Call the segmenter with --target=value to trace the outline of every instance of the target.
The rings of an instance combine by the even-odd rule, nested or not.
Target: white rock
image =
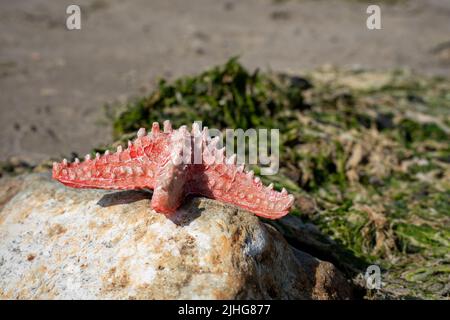
[[[34,174],[20,177],[0,180],[0,298],[7,299],[221,299],[247,298],[258,299],[273,298],[282,299],[349,298],[341,275],[330,263],[324,262],[291,248],[279,233],[251,214],[212,200],[197,198],[190,200],[171,218],[150,210],[150,194],[132,191],[111,193],[107,191],[71,189],[51,180],[47,174]]]

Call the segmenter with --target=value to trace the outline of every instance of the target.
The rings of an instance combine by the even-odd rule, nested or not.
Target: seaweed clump
[[[355,262],[363,260],[365,264],[379,264],[383,270],[383,289],[365,294],[369,298],[448,298],[450,294],[450,144],[450,83],[447,79],[422,77],[405,71],[378,72],[358,70],[347,71],[326,67],[310,72],[303,77],[273,73],[249,72],[234,58],[226,63],[195,76],[181,78],[170,83],[162,79],[153,92],[126,105],[114,120],[114,134],[119,139],[125,139],[139,128],[155,121],[170,119],[177,126],[202,120],[205,126],[217,128],[280,128],[282,146],[279,175],[261,177],[266,183],[273,182],[276,188],[284,187],[297,196],[297,205],[292,214],[299,216],[303,222],[314,225],[327,237],[346,252],[351,252]]]

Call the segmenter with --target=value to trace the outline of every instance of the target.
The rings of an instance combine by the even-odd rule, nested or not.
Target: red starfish
[[[152,208],[161,213],[170,214],[176,211],[185,196],[191,194],[200,195],[236,205],[265,218],[276,219],[288,214],[295,198],[284,189],[280,192],[275,191],[272,184],[265,188],[259,178],[253,176],[253,171],[245,172],[244,165],[236,166],[236,154],[226,159],[224,153],[225,148],[217,149],[218,137],[210,140],[207,127],[201,133],[198,124],[193,125],[192,134],[187,131],[186,126],[182,126],[177,130],[173,130],[169,121],[164,121],[164,132],[160,132],[159,123],[153,123],[151,132],[147,136],[145,128],[140,129],[134,142],[128,142],[128,148],[124,151],[120,145],[116,153],[112,154],[107,151],[102,157],[97,153],[96,158],[92,160],[88,154],[83,163],[76,159],[74,163],[68,163],[66,159],[59,163],[53,163],[53,178],[68,186],[76,188],[91,188],[120,190],[131,189],[153,189]],[[200,147],[200,161],[182,161],[187,159],[194,160],[194,147]]]

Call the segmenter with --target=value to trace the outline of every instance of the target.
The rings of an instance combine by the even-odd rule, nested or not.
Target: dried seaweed
[[[297,196],[297,205],[293,212],[305,222],[315,224],[319,230],[342,248],[367,264],[379,264],[383,269],[383,290],[368,293],[367,298],[445,298],[450,296],[450,144],[450,82],[446,79],[424,77],[400,70],[385,72],[323,68],[300,77],[292,75],[256,72],[250,73],[233,58],[224,65],[213,68],[196,76],[182,78],[171,83],[161,80],[156,90],[148,96],[129,103],[114,121],[115,137],[129,133],[152,122],[170,118],[177,126],[201,119],[206,126],[218,128],[280,128],[282,143],[280,172],[275,176],[262,176],[265,182],[274,182],[276,188],[284,187]],[[310,202],[305,206],[305,196],[314,201],[313,210]]]

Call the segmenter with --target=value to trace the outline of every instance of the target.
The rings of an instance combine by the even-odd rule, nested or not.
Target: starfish
[[[94,159],[88,154],[82,162],[77,158],[72,164],[65,159],[60,163],[53,163],[52,177],[67,186],[75,188],[91,188],[116,190],[153,189],[151,205],[156,212],[170,215],[176,211],[187,195],[199,195],[235,205],[264,218],[277,219],[289,213],[295,198],[284,189],[280,192],[273,189],[273,184],[265,187],[259,177],[254,177],[253,171],[245,171],[243,164],[237,166],[235,153],[227,159],[224,154],[225,148],[218,149],[219,136],[211,139],[206,126],[201,132],[198,124],[194,123],[190,133],[184,125],[177,130],[172,129],[171,121],[165,120],[161,131],[158,122],[153,123],[151,132],[147,134],[146,129],[142,128],[137,132],[137,138],[132,142],[128,140],[128,146],[125,150],[119,145],[115,153],[105,152],[103,156],[98,153]],[[199,162],[194,150],[200,150]]]

